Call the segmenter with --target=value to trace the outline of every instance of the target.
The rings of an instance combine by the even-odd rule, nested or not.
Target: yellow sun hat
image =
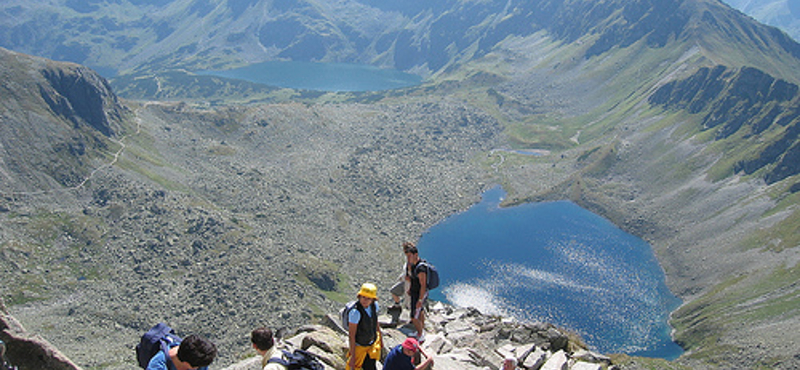
[[[377,300],[377,288],[374,284],[370,283],[364,283],[358,293],[358,295]]]

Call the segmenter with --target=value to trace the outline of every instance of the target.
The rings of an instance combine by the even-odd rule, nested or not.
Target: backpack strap
[[[423,259],[419,259],[421,260],[414,266],[414,271],[413,273],[415,278],[424,268],[424,271],[427,275],[429,272],[429,265],[427,261]]]
[[[177,368],[173,362],[169,353],[170,348],[172,343],[180,343],[173,340],[171,336],[167,336],[163,339],[159,340],[160,346],[161,346],[161,350],[164,354],[165,358],[165,362],[169,370],[175,369]]]
[[[266,362],[269,363],[277,363],[285,367],[288,367],[289,363],[288,361],[283,358],[290,356],[289,352],[285,350],[281,350],[283,354],[282,357],[272,357]]]

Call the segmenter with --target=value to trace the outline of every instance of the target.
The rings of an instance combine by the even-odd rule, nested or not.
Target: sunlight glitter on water
[[[460,307],[474,307],[485,313],[497,314],[529,322],[541,321],[548,322],[576,331],[595,349],[608,353],[620,352],[675,359],[682,351],[669,337],[671,329],[667,323],[669,312],[681,302],[666,289],[663,273],[647,243],[622,231],[609,222],[569,202],[555,202],[500,208],[499,203],[504,194],[498,187],[484,194],[484,200],[465,212],[453,216],[432,227],[419,241],[420,254],[438,267],[442,282],[440,289],[432,291],[432,298],[444,300]]]

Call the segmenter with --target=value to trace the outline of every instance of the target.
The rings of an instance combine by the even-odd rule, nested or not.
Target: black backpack
[[[427,274],[426,289],[429,290],[436,289],[439,285],[440,281],[439,280],[439,276],[438,271],[434,265],[425,260],[421,260],[415,269],[419,269],[423,265],[427,267]]]
[[[163,323],[158,323],[144,334],[141,338],[139,343],[136,347],[136,351],[138,363],[141,368],[146,369],[150,361],[159,351],[163,351],[168,358],[168,351],[171,343],[180,343],[181,338],[176,335],[175,330]]]
[[[268,360],[268,363],[278,363],[284,366],[289,370],[325,370],[324,365],[320,362],[318,358],[309,352],[301,349],[296,349],[294,352],[284,351],[282,358],[273,357]]]

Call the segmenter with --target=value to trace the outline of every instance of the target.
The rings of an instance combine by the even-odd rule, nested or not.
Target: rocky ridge
[[[577,336],[547,323],[521,323],[500,317],[482,314],[473,308],[457,308],[438,302],[434,302],[427,321],[426,341],[422,345],[426,352],[434,357],[433,369],[444,370],[498,370],[504,358],[515,357],[521,369],[538,370],[601,370],[617,368],[610,357],[588,350]],[[81,369],[45,340],[26,331],[4,308],[0,306],[0,337],[8,346],[8,356],[12,364],[22,369],[77,370]],[[338,315],[328,314],[320,325],[307,324],[292,330],[280,329],[283,336],[277,345],[282,350],[303,349],[317,356],[328,370],[345,370],[347,338],[344,330],[338,322]],[[384,314],[380,316],[384,345],[383,357],[393,347],[400,344],[414,329],[410,324],[397,326],[389,315]],[[213,366],[226,370],[260,370],[261,358],[252,354],[245,347],[238,351],[249,358],[227,365],[218,361]],[[407,315],[403,315],[400,322],[407,322]],[[135,361],[131,350],[131,362]]]
[[[444,370],[498,370],[505,358],[513,357],[518,360],[519,368],[534,370],[596,370],[616,368],[611,358],[587,349],[577,337],[550,324],[540,323],[525,324],[495,316],[485,315],[472,308],[457,308],[438,302],[432,306],[427,322],[426,340],[421,346],[434,357],[433,369]],[[300,327],[279,344],[279,348],[290,351],[297,349],[306,350],[318,356],[328,369],[343,370],[345,366],[347,347],[347,338],[335,315],[329,315],[321,325],[308,325]],[[392,348],[401,343],[413,329],[411,325],[394,327],[386,314],[381,319],[384,344],[384,356]],[[257,356],[224,368],[226,370],[258,370],[261,358]]]

